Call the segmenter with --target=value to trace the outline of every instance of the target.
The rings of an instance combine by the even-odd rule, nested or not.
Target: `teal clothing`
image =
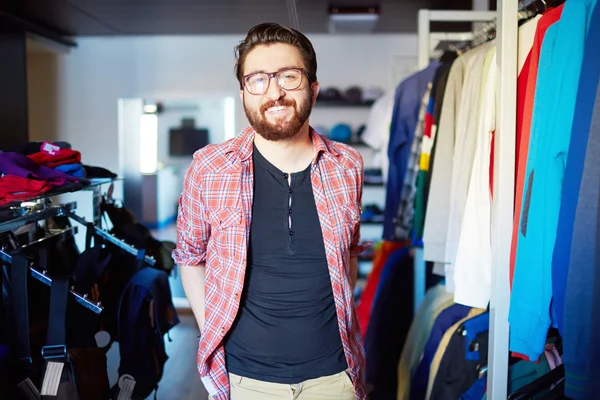
[[[509,387],[508,394],[510,394],[543,376],[551,370],[544,354],[538,364],[527,361],[520,361],[509,367]],[[531,399],[536,399],[546,392],[542,392]],[[482,400],[487,400],[487,393],[483,396]]]
[[[527,355],[531,354],[530,347],[532,343],[536,344],[534,360],[538,358],[543,350],[547,330],[551,323],[549,316],[541,312],[544,304],[550,302],[550,290],[543,290],[551,287],[551,276],[542,281],[539,265],[530,269],[525,260],[523,249],[526,245],[525,238],[530,236],[530,227],[528,223],[527,213],[529,206],[534,167],[538,152],[538,143],[540,134],[546,134],[540,130],[541,120],[535,117],[543,113],[543,100],[550,96],[552,81],[552,61],[558,29],[557,22],[547,29],[541,48],[534,101],[524,188],[522,204],[523,204],[518,231],[518,241],[509,313],[510,333],[510,350]]]
[[[509,320],[511,326],[509,350],[527,355],[531,360],[537,360],[543,351],[548,328],[552,322],[550,302],[552,297],[552,261],[560,209],[563,179],[569,150],[572,126],[583,59],[585,39],[596,0],[570,0],[565,3],[560,20],[547,30],[541,51],[533,110],[529,153],[526,171],[527,179],[520,224]]]

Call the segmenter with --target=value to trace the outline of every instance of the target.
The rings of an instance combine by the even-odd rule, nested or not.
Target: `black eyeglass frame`
[[[277,79],[277,83],[282,90],[289,91],[294,91],[299,89],[303,82],[303,76],[305,75],[310,78],[308,74],[304,68],[286,68],[273,72],[257,72],[249,74],[242,76],[242,87],[247,90],[249,94],[256,95],[262,95],[266,94],[269,89],[272,78],[276,78],[280,74],[287,71],[295,71],[299,72],[301,77],[299,83],[297,87],[293,89],[286,89],[282,87]],[[268,82],[265,89],[262,93],[253,93],[246,87],[246,83],[247,79],[257,75],[267,75],[268,79]]]

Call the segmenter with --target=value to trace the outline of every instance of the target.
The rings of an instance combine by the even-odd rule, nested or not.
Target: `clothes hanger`
[[[507,400],[523,400],[531,398],[535,394],[539,393],[543,390],[547,389],[564,377],[565,373],[564,363],[552,370],[539,378],[514,392],[508,396]]]
[[[458,55],[456,51],[451,49],[454,46],[449,46],[449,48],[443,52],[438,61],[443,62],[449,62],[454,61],[457,57]]]
[[[555,400],[566,399],[564,392],[565,386],[565,381],[564,379],[559,383],[549,392],[547,394],[540,398],[540,400]]]

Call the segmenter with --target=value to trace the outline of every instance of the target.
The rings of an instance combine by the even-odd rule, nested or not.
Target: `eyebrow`
[[[298,69],[302,70],[303,68],[304,67],[293,66],[289,65],[291,66],[285,66],[280,68],[273,72],[279,72],[283,70],[290,69]],[[255,70],[253,71],[243,75],[246,76],[247,76],[259,73],[268,73],[264,70]]]

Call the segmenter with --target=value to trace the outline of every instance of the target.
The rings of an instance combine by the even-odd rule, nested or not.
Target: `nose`
[[[285,91],[280,87],[276,77],[274,77],[274,76],[270,78],[269,86],[267,91],[264,95],[273,100],[277,100],[284,96],[285,95]]]

